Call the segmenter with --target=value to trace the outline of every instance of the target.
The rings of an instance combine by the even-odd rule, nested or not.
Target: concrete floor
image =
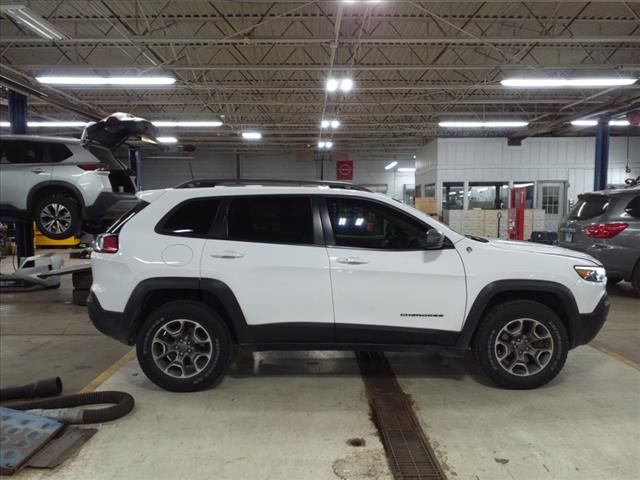
[[[173,394],[159,390],[145,378],[134,360],[125,364],[99,388],[130,391],[137,401],[135,412],[122,420],[100,426],[100,432],[54,475],[60,479],[132,478],[161,480],[166,478],[357,479],[390,479],[381,443],[372,424],[358,367],[351,353],[290,353],[270,352],[240,357],[218,389],[193,394]],[[571,351],[564,370],[550,385],[532,392],[505,391],[488,384],[471,358],[444,363],[436,358],[418,354],[388,354],[390,362],[404,390],[412,396],[417,413],[451,479],[636,479],[640,467],[640,299],[631,295],[627,284],[611,288],[612,309],[606,326],[592,344]],[[71,279],[65,276],[60,290],[0,295],[0,386],[19,384],[50,376],[61,375],[67,393],[80,390],[130,349],[98,333],[89,322],[84,308],[70,305]],[[17,478],[51,478],[52,472],[23,471]],[[365,447],[351,447],[345,442],[354,437],[366,439]]]

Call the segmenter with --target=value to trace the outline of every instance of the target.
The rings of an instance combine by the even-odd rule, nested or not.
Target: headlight
[[[603,267],[581,266],[575,266],[574,268],[578,275],[583,279],[590,282],[602,283],[606,282],[606,272]]]

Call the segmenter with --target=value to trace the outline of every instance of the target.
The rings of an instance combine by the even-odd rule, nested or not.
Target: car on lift
[[[591,341],[605,322],[609,306],[602,263],[586,254],[553,246],[461,235],[423,213],[386,196],[349,185],[327,182],[316,184],[250,180],[239,182],[192,181],[180,188],[139,192],[140,203],[98,237],[91,257],[93,280],[88,302],[89,317],[100,331],[136,348],[139,362],[148,379],[171,391],[197,391],[219,382],[235,349],[268,350],[341,350],[422,351],[462,357],[471,348],[485,373],[498,385],[509,388],[534,388],[546,384],[560,372],[570,349]]]
[[[578,201],[564,222],[559,225],[558,236],[558,245],[570,249],[584,252],[599,260],[605,267],[609,284],[614,284],[624,280],[631,282],[636,293],[640,296],[640,186],[631,186],[627,188],[611,189],[583,194],[578,197]]]
[[[30,135],[1,135],[0,140],[0,216],[26,220],[34,220],[39,231],[51,239],[64,239],[78,234],[83,230],[93,233],[92,228],[103,220],[115,219],[137,203],[135,195],[136,190],[128,168],[115,158],[113,151],[131,137],[154,140],[158,129],[146,120],[119,113],[86,126],[80,139]]]

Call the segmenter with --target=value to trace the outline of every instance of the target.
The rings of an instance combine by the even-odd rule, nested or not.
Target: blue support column
[[[131,169],[135,172],[136,176],[136,184],[137,190],[142,190],[142,167],[141,150],[139,146],[134,147],[129,147],[129,165]]]
[[[26,134],[27,130],[27,99],[25,95],[13,91],[9,91],[8,98],[8,109],[10,125],[10,130],[12,134]],[[28,221],[21,221],[15,222],[15,229],[18,264],[25,258],[29,257],[34,255],[34,233],[33,224],[31,220]],[[29,262],[26,266],[33,266],[33,262]]]
[[[605,116],[599,119],[596,129],[595,159],[594,178],[594,191],[602,190],[607,188],[607,180],[609,157],[609,117]]]

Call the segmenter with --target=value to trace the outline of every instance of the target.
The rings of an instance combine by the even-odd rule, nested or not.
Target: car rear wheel
[[[177,392],[186,392],[202,390],[212,386],[222,378],[230,358],[232,343],[229,332],[224,322],[217,313],[204,304],[193,301],[174,301],[161,306],[148,316],[138,336],[137,347],[137,356],[142,370],[152,382],[164,389]]]
[[[73,236],[79,232],[81,221],[81,211],[79,206],[75,199],[69,196],[62,194],[53,194],[43,197],[37,204],[34,213],[34,217],[38,230],[44,235],[49,238],[59,240],[65,239]]]
[[[538,302],[527,300],[505,302],[495,307],[484,317],[474,340],[474,353],[486,375],[499,386],[504,388],[525,389],[537,388],[551,381],[560,371],[565,363],[569,347],[567,331],[559,317],[549,308]]]

